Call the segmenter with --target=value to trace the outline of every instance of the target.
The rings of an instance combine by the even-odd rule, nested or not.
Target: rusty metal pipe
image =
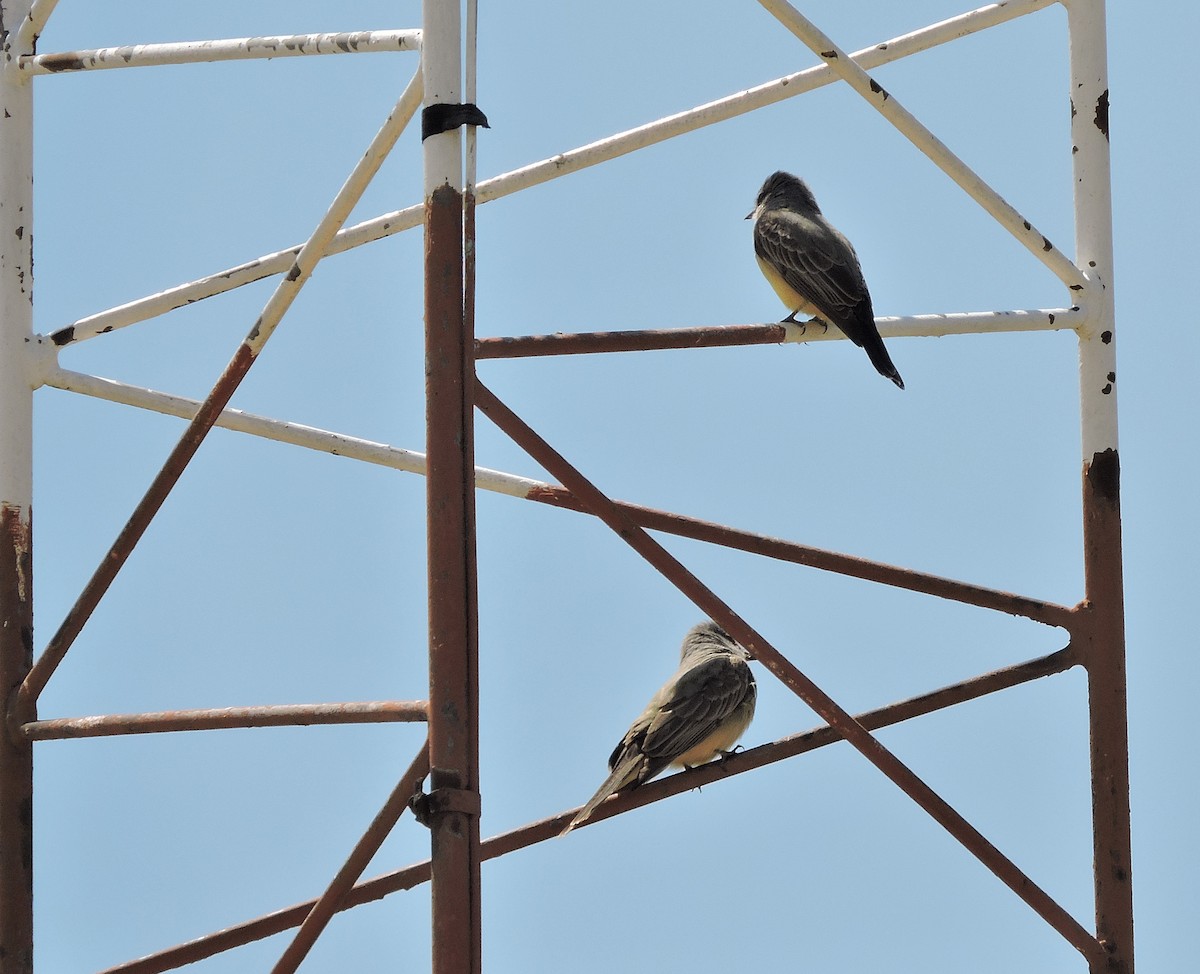
[[[432,974],[477,974],[482,968],[478,793],[478,656],[473,427],[473,340],[465,308],[464,267],[463,135],[461,127],[428,135],[423,141],[425,196],[425,345],[427,469],[427,555],[430,689],[429,734],[431,791],[475,800],[473,812],[467,799],[435,814],[430,821],[432,876]],[[462,0],[423,0],[422,15],[425,106],[462,103]]]
[[[138,734],[221,729],[387,722],[417,722],[426,720],[428,701],[380,701],[364,702],[294,705],[275,705],[92,716],[39,720],[21,725],[20,730],[26,741],[55,740]]]
[[[771,558],[1023,617],[1048,625],[1068,629],[1074,624],[1075,609],[1037,599],[800,544],[682,515],[620,501],[612,501],[614,505],[633,522],[645,528],[748,552]],[[555,486],[533,487],[526,499],[594,515],[567,488]]]
[[[620,509],[476,379],[476,404],[493,422],[568,489],[698,607],[754,653],[755,657],[932,817],[1090,961],[1102,951],[1096,939],[953,808],[735,612],[629,518]]]

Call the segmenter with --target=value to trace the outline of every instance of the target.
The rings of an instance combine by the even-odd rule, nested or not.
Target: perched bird
[[[783,321],[794,321],[797,313],[809,314],[836,326],[854,343],[865,350],[876,369],[903,390],[904,382],[891,360],[875,325],[872,303],[855,250],[846,238],[824,218],[809,187],[801,178],[779,170],[766,179],[757,196],[755,209],[745,219],[754,219],[754,248],[763,274],[791,313]]]
[[[655,695],[623,737],[608,761],[611,774],[561,834],[565,834],[586,820],[607,796],[641,785],[672,764],[690,768],[727,754],[752,721],[758,689],[747,661],[751,655],[714,622],[704,622],[690,629],[682,643],[680,667]]]

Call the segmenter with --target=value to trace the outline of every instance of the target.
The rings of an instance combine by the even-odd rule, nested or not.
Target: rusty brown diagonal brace
[[[10,734],[18,734],[17,725],[33,718],[36,699],[135,547],[255,360],[256,355],[247,340],[243,341],[149,487],[72,607],[20,686],[14,706],[9,709]]]
[[[1071,631],[1079,618],[1075,609],[1029,597],[805,545],[683,515],[622,501],[611,502],[631,520],[645,528],[735,549],[770,558],[1010,614]],[[593,515],[570,491],[562,487],[542,486],[530,491],[526,499]]]
[[[272,974],[292,974],[296,970],[373,857],[378,851],[408,805],[409,800],[429,771],[429,749],[427,738],[413,761],[324,893],[314,904],[290,943],[272,970]]]
[[[1103,956],[1103,949],[1095,937],[993,845],[960,814],[727,605],[609,499],[476,379],[476,406],[504,432],[685,595],[755,655],[757,659],[941,825],[1091,962]]]
[[[586,825],[735,775],[834,744],[842,738],[827,725],[729,756],[723,760],[649,782],[602,805]],[[1045,657],[1020,663],[860,714],[856,719],[871,730],[889,726],[1064,671],[1078,664],[1074,649],[1069,647]],[[299,926],[317,901],[309,900],[106,970],[103,974],[160,974]],[[481,844],[481,859],[495,858],[557,836],[580,809],[574,808],[492,837]],[[392,893],[410,889],[429,881],[429,859],[361,882],[344,898],[339,911],[376,901]]]

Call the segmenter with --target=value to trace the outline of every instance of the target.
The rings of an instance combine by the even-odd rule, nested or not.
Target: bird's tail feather
[[[863,343],[863,347],[876,370],[882,375],[890,379],[901,389],[905,388],[903,380],[891,359],[881,338],[876,334],[867,334]]]
[[[559,835],[565,835],[588,819],[600,804],[610,796],[625,787],[636,778],[637,766],[643,758],[638,753],[636,760],[619,763],[593,796],[580,810]]]

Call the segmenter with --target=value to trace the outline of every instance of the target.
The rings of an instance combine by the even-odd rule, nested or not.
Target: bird
[[[805,180],[787,172],[777,171],[767,178],[758,194],[755,208],[745,219],[755,219],[753,233],[755,252],[760,270],[791,313],[783,321],[794,321],[797,313],[809,314],[841,330],[853,343],[864,349],[877,371],[904,390],[904,384],[883,343],[875,323],[871,298],[855,250],[847,238],[826,220]]]
[[[590,800],[580,810],[560,834],[564,835],[586,821],[601,803],[612,794],[639,786],[672,765],[691,768],[728,754],[750,724],[754,714],[757,692],[756,682],[747,661],[754,657],[716,624],[708,620],[691,628],[683,639],[678,670],[661,687],[615,748],[608,763],[611,772]]]

